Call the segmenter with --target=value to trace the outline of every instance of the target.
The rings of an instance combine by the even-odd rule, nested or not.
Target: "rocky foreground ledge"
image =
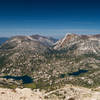
[[[48,92],[36,90],[32,90],[27,88],[22,89],[16,88],[17,89],[12,89],[0,88],[0,100],[100,100],[100,88],[93,89],[89,89],[81,87],[78,87],[70,85],[67,85],[59,89],[52,91]]]

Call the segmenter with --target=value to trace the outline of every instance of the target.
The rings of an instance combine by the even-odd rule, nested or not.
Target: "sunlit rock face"
[[[45,100],[99,100],[100,98],[100,89],[98,88],[90,90],[92,89],[89,89],[85,88],[76,86],[76,87],[71,85],[67,85],[63,87],[59,89],[58,89],[48,92],[47,92],[44,90],[40,91],[39,89],[32,90],[27,88],[21,89],[18,88],[14,89],[6,89],[0,88],[0,100],[42,100],[40,99]]]
[[[72,48],[73,50],[74,48],[73,52],[74,54],[78,54],[79,56],[79,54],[92,53],[98,53],[100,50],[100,35],[80,35],[68,33],[69,34],[65,34],[67,35],[62,39],[58,41],[55,45],[54,49],[59,50],[67,48],[66,49]]]

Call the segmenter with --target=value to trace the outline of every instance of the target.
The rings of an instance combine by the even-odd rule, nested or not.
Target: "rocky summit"
[[[47,92],[54,91],[63,87],[67,84],[71,84],[71,85],[83,87],[88,88],[96,88],[100,86],[100,79],[99,81],[100,75],[100,36],[99,34],[95,35],[81,35],[77,34],[67,33],[65,37],[57,41],[57,39],[42,36],[38,35],[26,36],[16,36],[11,38],[5,42],[0,46],[0,85],[1,87],[12,88],[17,88],[15,87],[23,88],[42,89],[46,91]],[[29,83],[25,81],[27,81],[28,80],[30,79]],[[56,93],[54,94],[59,96],[61,96]],[[23,79],[25,82],[27,83],[23,83]],[[27,75],[27,80],[25,78]],[[62,98],[64,99],[62,100],[68,100],[66,99]],[[68,99],[71,100],[75,100],[73,99]],[[87,100],[91,100],[93,99],[89,99]],[[79,99],[74,99],[77,100]],[[97,100],[99,99],[94,99]]]

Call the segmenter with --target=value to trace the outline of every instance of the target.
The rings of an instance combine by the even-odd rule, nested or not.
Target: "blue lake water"
[[[26,75],[24,76],[3,76],[3,78],[10,79],[18,80],[22,80],[23,84],[26,84],[34,82],[32,81],[34,80],[30,77]]]
[[[88,72],[88,70],[81,70],[67,74],[69,75],[72,76],[70,75],[76,76],[80,75],[80,74]]]

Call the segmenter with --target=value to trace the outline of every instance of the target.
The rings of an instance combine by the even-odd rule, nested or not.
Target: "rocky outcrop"
[[[100,98],[100,91],[99,87],[98,89],[89,89],[81,87],[69,85],[66,85],[66,86],[56,90],[48,92],[46,92],[43,90],[41,91],[37,90],[33,90],[26,88],[22,89],[16,88],[18,89],[6,89],[0,88],[0,100],[99,100]]]
[[[65,37],[57,42],[54,47],[55,50],[59,50],[73,48],[73,53],[77,55],[89,53],[95,53],[95,54],[99,53],[100,49],[100,36],[98,35],[81,35],[75,34],[67,33]]]

